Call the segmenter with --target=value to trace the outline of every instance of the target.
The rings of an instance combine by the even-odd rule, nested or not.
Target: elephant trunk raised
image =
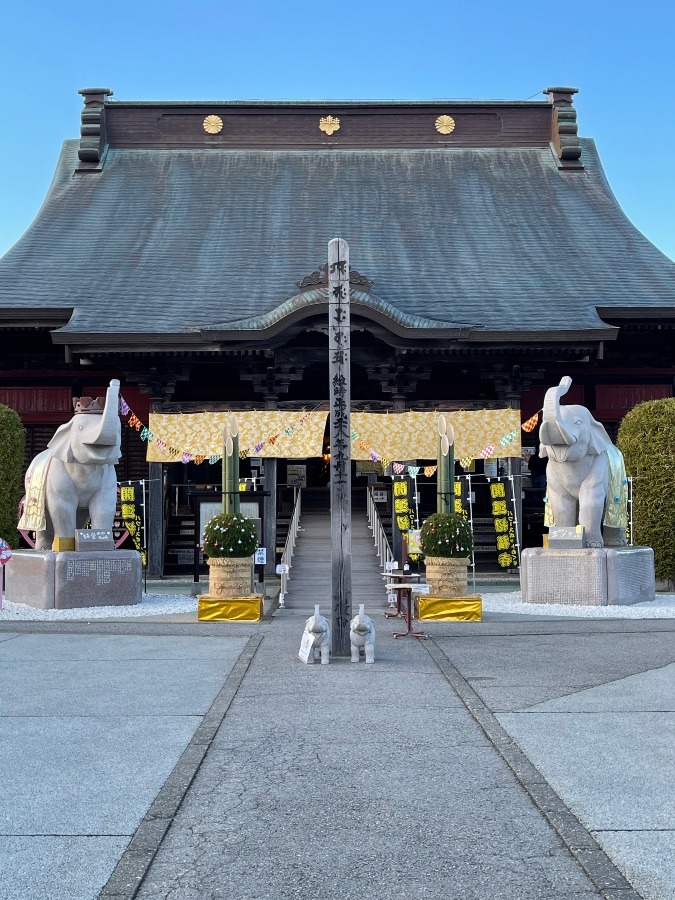
[[[119,393],[120,385],[118,380],[112,380],[107,390],[104,411],[100,419],[100,425],[84,443],[86,447],[102,448],[119,447],[120,442],[121,428],[119,414]]]
[[[561,379],[560,384],[547,390],[544,401],[542,420],[540,428],[540,441],[542,445],[561,446],[572,446],[576,441],[574,436],[568,432],[563,423],[560,408],[560,398],[567,393],[571,384],[571,379],[568,375]]]

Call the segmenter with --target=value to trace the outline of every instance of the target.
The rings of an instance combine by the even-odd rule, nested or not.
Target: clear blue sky
[[[107,4],[52,0],[4,3],[0,21],[0,255],[20,237],[36,213],[46,193],[63,139],[78,137],[81,99],[76,90],[90,86],[109,86],[119,100],[300,99],[529,99],[551,84],[580,87],[576,101],[580,134],[596,139],[609,181],[622,207],[638,228],[664,252],[675,260],[675,171],[672,158],[675,141],[675,4],[650,0],[627,5],[601,0],[571,3],[418,0],[412,4],[393,0],[343,0],[339,3],[208,0],[120,0]]]

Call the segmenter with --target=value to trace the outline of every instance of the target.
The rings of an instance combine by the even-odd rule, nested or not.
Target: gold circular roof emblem
[[[329,136],[340,129],[340,121],[338,117],[334,117],[329,115],[320,119],[319,128]]]
[[[217,134],[221,132],[223,128],[223,120],[217,115],[212,114],[205,117],[203,124],[204,131],[210,134]]]
[[[435,122],[435,129],[441,134],[449,134],[454,131],[456,123],[452,117],[448,115],[440,115]]]

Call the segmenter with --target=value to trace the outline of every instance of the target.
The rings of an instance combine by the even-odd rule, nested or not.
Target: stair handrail
[[[295,494],[293,511],[287,536],[281,558],[281,582],[279,598],[279,604],[280,608],[284,608],[285,604],[285,595],[287,591],[287,584],[290,577],[290,569],[292,565],[293,554],[300,525],[302,488],[294,488]]]
[[[367,505],[368,525],[372,532],[375,545],[380,564],[386,571],[388,565],[393,559],[393,552],[380,518],[378,509],[373,497],[373,489],[370,485],[367,490]]]

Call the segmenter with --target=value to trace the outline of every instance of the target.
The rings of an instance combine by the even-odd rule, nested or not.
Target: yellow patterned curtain
[[[440,412],[412,412],[381,414],[357,412],[351,414],[352,439],[352,458],[356,460],[371,460],[373,453],[388,460],[435,459],[437,454],[437,423]],[[327,412],[245,411],[236,413],[239,429],[240,450],[251,457],[303,459],[321,456],[327,416]],[[147,461],[156,462],[176,462],[177,456],[169,452],[169,448],[196,456],[222,455],[223,449],[223,432],[232,412],[206,412],[190,414],[149,414],[149,427],[154,439],[148,443]],[[455,458],[480,458],[482,450],[493,446],[492,457],[519,457],[521,451],[520,411],[511,409],[443,412],[455,431]]]
[[[301,459],[321,456],[327,416],[327,412],[247,411],[237,411],[236,415],[239,431],[240,452],[248,451],[246,455],[267,458],[282,458]],[[148,443],[147,460],[153,462],[179,462],[181,458],[169,453],[170,448],[197,456],[223,455],[223,432],[231,417],[231,412],[206,412],[190,414],[171,414],[149,413],[149,428],[153,435],[153,441]],[[165,443],[167,449],[160,449]],[[256,450],[262,442],[263,446]]]
[[[352,442],[352,455],[354,459],[371,459],[371,450],[389,460],[435,459],[437,455],[438,432],[437,427],[440,412],[412,412],[376,414],[372,413],[351,413],[351,429],[359,436]],[[493,457],[519,457],[521,453],[520,420],[520,409],[496,409],[491,410],[443,412],[447,422],[453,425],[455,436],[455,458],[480,458],[482,450],[490,446],[494,446]]]

